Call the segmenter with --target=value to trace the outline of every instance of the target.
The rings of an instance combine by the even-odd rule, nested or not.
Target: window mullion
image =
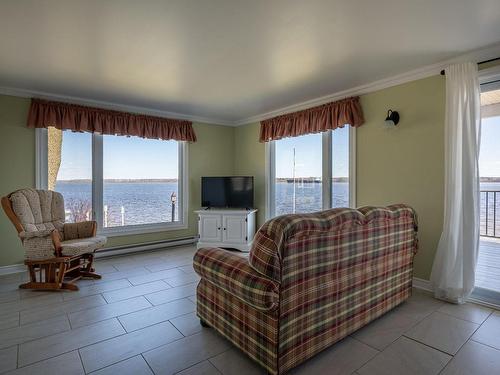
[[[189,192],[188,194],[188,177],[187,173],[188,163],[188,146],[187,142],[178,142],[178,195],[177,200],[178,204],[177,208],[178,216],[178,221],[181,223],[186,223],[188,212],[187,214]],[[172,218],[172,221],[175,221],[175,218]]]
[[[35,137],[36,159],[35,181],[35,185],[37,189],[48,189],[48,130],[45,128],[37,128],[35,131]]]
[[[265,196],[266,200],[266,204],[265,215],[267,220],[275,216],[275,189],[276,179],[275,150],[275,141],[269,141],[265,143],[266,172],[265,170],[266,182],[266,186],[265,188],[266,192]]]
[[[357,200],[356,193],[356,132],[357,132],[356,128],[349,126],[349,206],[354,209],[357,205],[356,198]]]
[[[93,133],[92,144],[92,195],[93,213],[93,217],[96,221],[99,229],[103,229],[103,136],[97,133]]]
[[[332,131],[330,130],[322,133],[322,203],[323,209],[328,209],[332,207],[332,135]]]

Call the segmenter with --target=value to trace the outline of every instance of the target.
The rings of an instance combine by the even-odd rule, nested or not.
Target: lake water
[[[171,195],[174,191],[178,195],[178,187],[177,183],[167,182],[131,182],[121,183],[117,182],[109,183],[104,182],[103,203],[107,208],[107,227],[122,226],[122,206],[123,208],[123,224],[127,225],[146,224],[172,221],[172,210]],[[57,182],[55,190],[63,194],[68,215],[68,211],[79,211],[84,212],[90,209],[92,196],[90,183]],[[176,209],[175,215],[175,219],[178,220],[178,213]],[[82,219],[82,214],[78,214],[81,216],[76,219]],[[72,221],[71,217],[67,218]]]
[[[104,203],[107,207],[107,226],[119,226],[123,224],[128,225],[167,222],[172,220],[172,204],[170,198],[172,193],[178,194],[177,183],[171,182],[123,182],[104,183]],[[481,234],[493,235],[493,230],[495,226],[495,235],[500,235],[500,183],[481,183],[481,190],[498,191],[498,193],[489,193],[486,201],[486,193],[481,193]],[[65,199],[67,211],[77,212],[77,220],[85,219],[86,214],[91,208],[91,183],[61,182],[56,183],[56,190],[62,193]],[[295,213],[318,211],[322,209],[321,191],[322,183],[296,183],[295,190]],[[289,213],[293,212],[293,183],[278,182],[276,186],[276,215]],[[333,207],[344,207],[348,206],[349,187],[347,182],[335,182],[332,187]],[[68,213],[68,220],[72,220],[72,214]],[[174,218],[178,221],[178,211]],[[124,211],[122,216],[122,206]]]

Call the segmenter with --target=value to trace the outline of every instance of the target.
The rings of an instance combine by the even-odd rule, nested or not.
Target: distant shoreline
[[[177,183],[179,179],[172,179],[169,178],[165,179],[104,179],[104,183]],[[305,183],[321,183],[321,179],[318,177],[296,177],[295,180],[296,182]],[[76,184],[87,183],[89,184],[93,181],[89,179],[75,179],[73,180],[58,180],[57,182],[61,183]],[[500,183],[500,177],[481,177],[480,180],[481,183]],[[349,177],[336,177],[331,180],[337,183],[345,183],[349,182]],[[290,183],[294,180],[290,177],[291,178],[276,178],[276,182],[286,183]]]
[[[174,183],[178,182],[178,179],[104,179],[105,184],[106,183]],[[71,183],[76,184],[87,183],[89,184],[93,181],[89,179],[76,179],[72,180],[59,180],[56,182],[61,183]]]

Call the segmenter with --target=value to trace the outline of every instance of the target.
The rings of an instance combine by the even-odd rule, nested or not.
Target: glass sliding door
[[[480,244],[476,270],[475,290],[474,295],[479,298],[486,299],[494,303],[500,304],[500,88],[497,83],[483,85],[481,97],[481,111],[482,121],[479,162],[480,178]]]

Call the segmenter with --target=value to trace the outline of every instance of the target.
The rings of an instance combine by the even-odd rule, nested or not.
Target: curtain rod
[[[479,62],[478,61],[478,65],[484,64],[490,62],[500,60],[500,57],[496,57],[498,58],[494,58],[486,60]],[[445,75],[445,70],[441,70],[440,74],[443,75]]]

